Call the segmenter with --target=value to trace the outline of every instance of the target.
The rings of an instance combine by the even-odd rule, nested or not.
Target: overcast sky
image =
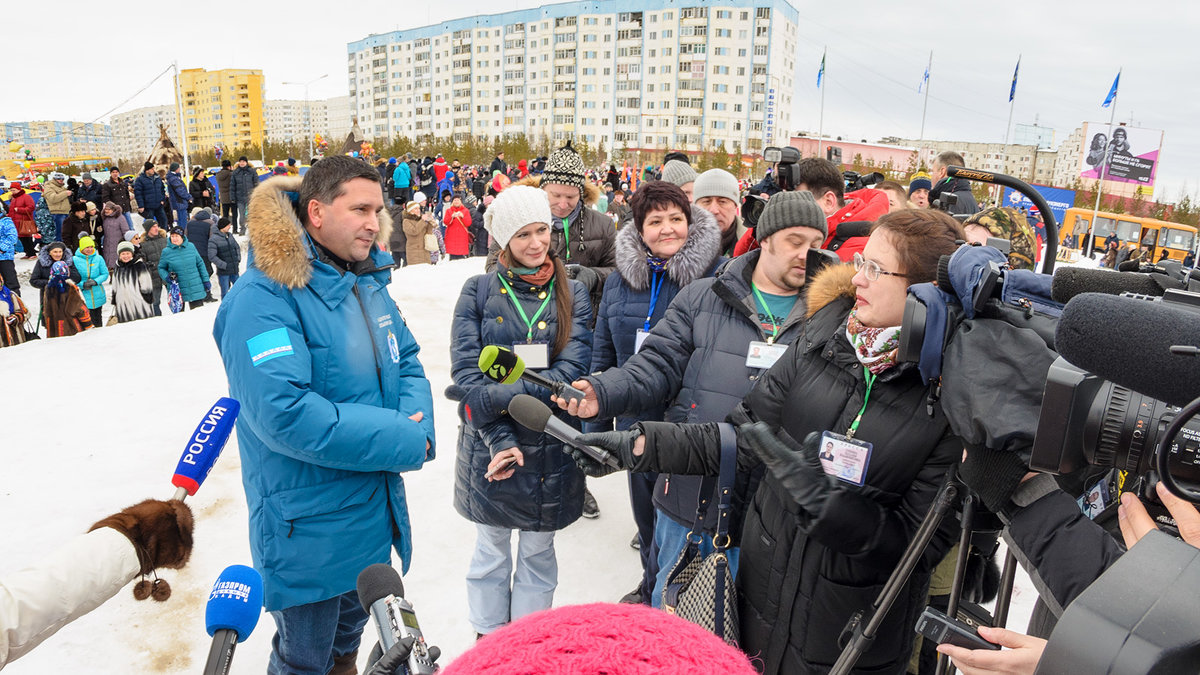
[[[1200,3],[1171,0],[1147,0],[1137,3],[1014,0],[1006,3],[927,2],[922,5],[893,2],[814,3],[791,0],[800,13],[793,129],[817,129],[820,97],[815,80],[823,48],[828,47],[825,134],[873,141],[885,136],[918,137],[924,97],[915,91],[933,49],[931,88],[925,135],[932,139],[1003,142],[1009,112],[1008,95],[1014,64],[1022,58],[1013,123],[1040,123],[1057,130],[1056,145],[1083,121],[1108,122],[1109,110],[1100,108],[1118,69],[1123,67],[1116,119],[1165,131],[1156,197],[1175,202],[1182,189],[1195,196],[1200,187]],[[470,15],[536,7],[544,3],[522,0],[405,3],[381,0],[354,0],[350,3],[210,1],[189,3],[134,0],[104,3],[68,0],[10,13],[4,39],[9,74],[0,103],[0,121],[108,119],[109,112],[174,102],[169,75],[122,104],[177,59],[181,68],[262,68],[269,98],[303,98],[304,87],[283,84],[330,76],[310,86],[311,99],[347,94],[346,43],[366,36]]]

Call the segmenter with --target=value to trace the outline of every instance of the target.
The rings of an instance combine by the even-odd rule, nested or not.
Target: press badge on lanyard
[[[786,351],[788,345],[780,345],[759,341],[752,341],[749,345],[747,354],[746,363],[746,367],[767,369],[773,366]]]
[[[854,438],[866,408],[876,376],[864,367],[864,374],[867,386],[862,407],[851,424],[845,435],[829,431],[822,432],[819,449],[819,458],[825,473],[857,486],[863,486],[873,448],[871,443]]]
[[[544,369],[549,367],[549,344],[546,342],[534,342],[530,343],[516,343],[512,345],[513,353],[523,361],[527,369]]]
[[[634,355],[640,352],[644,342],[650,333],[651,321],[658,299],[662,284],[665,278],[665,274],[660,271],[655,271],[653,280],[651,284],[648,312],[642,328],[637,330],[635,337]]]
[[[550,363],[549,343],[545,341],[533,341],[533,332],[535,325],[543,331],[546,327],[546,322],[538,320],[553,297],[555,280],[551,279],[545,290],[540,295],[542,302],[533,317],[529,318],[513,290],[503,276],[496,274],[507,292],[508,297],[527,327],[527,340],[523,343],[513,343],[512,348],[514,354],[524,362],[526,369],[544,369],[549,367]]]

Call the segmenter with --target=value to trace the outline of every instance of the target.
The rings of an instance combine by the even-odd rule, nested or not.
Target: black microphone
[[[1181,406],[1200,396],[1200,357],[1173,353],[1171,348],[1177,346],[1195,346],[1200,344],[1200,314],[1167,303],[1086,292],[1066,304],[1055,335],[1055,344],[1061,356],[1074,365],[1121,386],[1173,405]]]
[[[1128,292],[1144,295],[1163,296],[1164,288],[1148,275],[1134,272],[1117,273],[1109,270],[1074,267],[1063,267],[1054,272],[1050,296],[1057,302],[1066,303],[1076,296],[1085,293],[1099,293],[1117,295]]]
[[[580,443],[577,439],[582,433],[553,415],[550,408],[534,397],[519,393],[509,402],[508,411],[513,419],[526,428],[539,433],[547,433],[571,447],[581,451],[596,461],[621,470],[621,465],[613,455],[604,449]]]
[[[526,370],[524,361],[516,354],[510,350],[490,345],[481,350],[478,365],[480,369],[489,379],[502,384],[512,384],[521,379],[549,390],[557,397],[582,401],[585,397],[584,393],[566,383],[551,381],[537,374]]]
[[[357,594],[363,609],[370,614],[375,623],[382,651],[386,656],[393,646],[407,638],[413,638],[412,647],[406,662],[409,675],[428,675],[434,673],[436,654],[427,647],[411,604],[404,599],[404,588],[399,574],[388,564],[379,563],[368,566],[360,573],[356,581]]]

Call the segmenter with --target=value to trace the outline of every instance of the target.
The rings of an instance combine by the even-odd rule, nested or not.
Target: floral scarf
[[[655,273],[664,272],[670,259],[659,258],[648,254],[647,259],[647,263],[651,272]]]
[[[870,328],[865,326],[858,320],[855,307],[850,313],[846,329],[846,335],[855,352],[857,358],[873,375],[877,375],[895,365],[897,361],[900,332],[901,328],[897,326],[880,328]]]

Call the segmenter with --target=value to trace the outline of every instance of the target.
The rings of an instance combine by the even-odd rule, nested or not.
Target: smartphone
[[[498,473],[503,472],[514,466],[516,463],[516,458],[514,457],[492,470],[485,473],[485,479],[489,479],[494,475]]]
[[[932,607],[926,607],[919,618],[915,628],[917,633],[938,644],[948,644],[974,650],[975,649],[1000,650],[1001,646],[990,642],[981,637],[975,628],[961,621],[950,618],[940,611]]]

